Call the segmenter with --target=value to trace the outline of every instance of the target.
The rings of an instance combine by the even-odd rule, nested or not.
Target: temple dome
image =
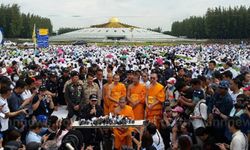
[[[101,24],[93,25],[88,28],[84,28],[79,30],[74,31],[51,37],[49,41],[69,41],[84,40],[88,41],[101,42],[117,40],[124,41],[140,41],[138,42],[147,41],[162,41],[177,40],[177,37],[172,36],[152,31],[138,27],[124,23],[120,22],[118,18],[114,17],[111,17],[108,22]]]
[[[114,17],[110,18],[109,22],[112,23],[119,23],[120,22],[118,18]]]

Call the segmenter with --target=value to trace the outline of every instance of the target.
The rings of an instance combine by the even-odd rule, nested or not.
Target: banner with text
[[[49,43],[48,40],[49,38],[48,33],[48,29],[39,29],[37,35],[37,47],[40,48],[45,48],[49,47]]]

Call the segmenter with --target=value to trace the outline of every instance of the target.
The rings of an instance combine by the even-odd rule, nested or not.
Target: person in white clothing
[[[153,139],[153,146],[158,150],[165,150],[165,146],[161,135],[157,129],[155,125],[156,124],[150,123],[149,123],[147,127],[147,130],[151,135]]]
[[[228,120],[228,127],[230,131],[233,135],[232,136],[232,140],[230,144],[231,145],[228,145],[224,143],[220,143],[216,144],[220,147],[221,150],[225,150],[229,148],[231,150],[248,150],[248,140],[246,136],[247,135],[245,135],[240,131],[241,125],[242,123],[240,118],[238,117],[233,117]]]
[[[0,114],[1,132],[7,131],[9,127],[9,117],[13,117],[19,115],[21,113],[25,113],[26,115],[26,109],[22,109],[15,112],[10,112],[10,109],[9,109],[7,100],[10,96],[11,95],[11,91],[12,89],[8,86],[4,87],[1,87],[0,92],[1,96],[0,97],[0,105],[2,108],[1,112],[0,113]]]
[[[234,79],[238,74],[239,74],[236,70],[231,67],[233,67],[233,63],[229,61],[228,62],[223,65],[223,66],[225,70],[223,71],[230,71],[232,74]]]
[[[208,115],[207,114],[207,109],[206,100],[203,99],[199,101],[196,105],[193,112],[193,115],[190,115],[190,119],[192,120],[192,124],[195,130],[196,129],[200,127],[205,127],[205,123],[207,119]]]
[[[236,104],[236,100],[237,96],[243,93],[244,92],[240,89],[243,87],[241,80],[237,78],[233,79],[230,81],[230,89],[229,93],[232,98],[233,102],[233,104]]]
[[[68,133],[71,128],[72,130],[72,126],[71,121],[70,119],[63,119],[61,123],[61,125],[60,129],[57,134],[56,137],[57,146],[59,147],[61,145],[63,137]]]

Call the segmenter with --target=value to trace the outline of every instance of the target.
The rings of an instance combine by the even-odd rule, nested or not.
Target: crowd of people
[[[24,149],[33,150],[41,148],[46,149],[55,149],[96,150],[103,149],[107,150],[116,149],[169,150],[191,150],[195,149],[206,150],[226,149],[235,150],[248,150],[250,139],[250,46],[246,44],[221,44],[195,45],[161,46],[87,46],[53,45],[46,49],[40,49],[10,50],[2,48],[0,52],[0,140],[0,148],[5,149]],[[74,129],[72,125],[73,121],[83,119],[90,120],[95,117],[100,117],[107,115],[120,115],[135,120],[147,120],[145,126],[138,129],[129,127],[109,129]],[[63,105],[67,105],[67,118],[61,118],[51,114]]]

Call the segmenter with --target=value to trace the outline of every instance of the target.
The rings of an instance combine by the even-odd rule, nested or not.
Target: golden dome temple
[[[158,42],[176,40],[179,38],[172,36],[152,31],[138,27],[124,23],[120,22],[119,18],[113,17],[106,23],[102,24],[93,25],[88,28],[84,28],[79,30],[74,31],[51,37],[49,41],[70,41],[83,40],[93,42],[106,42],[110,41],[139,42],[154,42],[152,41]]]

